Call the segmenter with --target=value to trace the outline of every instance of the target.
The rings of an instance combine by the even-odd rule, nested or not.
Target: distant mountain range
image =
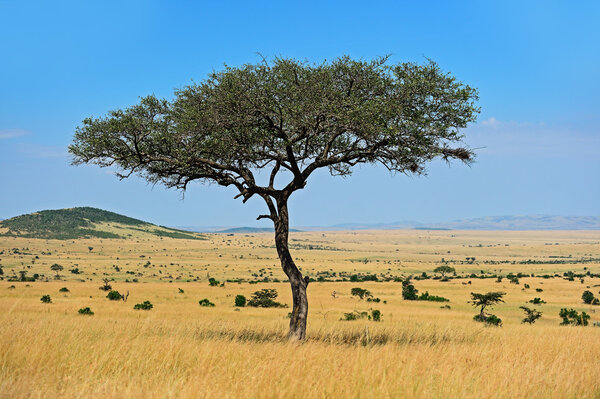
[[[302,226],[296,227],[295,231],[320,231],[343,230],[362,230],[375,229],[384,230],[403,229],[434,230],[600,230],[600,216],[563,216],[541,215],[517,215],[515,216],[496,216],[458,220],[441,223],[423,223],[415,221],[406,221],[387,223],[345,223],[328,226]],[[247,233],[272,232],[273,228],[245,227],[225,228],[179,227],[183,229],[198,232],[233,233]]]
[[[122,238],[152,236],[186,239],[206,239],[200,233],[221,233],[232,234],[273,232],[273,227],[196,227],[190,226],[175,228],[160,226],[112,212],[90,207],[81,207],[56,210],[45,210],[0,221],[0,236],[54,239],[99,238]],[[344,223],[331,226],[310,226],[290,228],[290,232],[309,231],[355,230],[377,229],[382,230],[402,229],[437,230],[600,230],[600,217],[594,216],[516,215],[518,216],[498,216],[456,220],[451,222],[439,223],[423,223],[415,221],[407,221],[387,223]]]

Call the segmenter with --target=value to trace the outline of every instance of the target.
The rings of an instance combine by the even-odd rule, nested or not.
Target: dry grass
[[[446,282],[427,280],[414,282],[418,289],[449,298],[451,309],[440,308],[444,303],[402,301],[400,283],[312,283],[309,287],[310,308],[308,338],[305,344],[290,344],[285,339],[288,309],[233,308],[235,294],[249,295],[260,288],[278,288],[281,303],[292,303],[286,283],[228,284],[223,287],[208,287],[206,273],[219,278],[248,277],[272,262],[272,249],[257,246],[270,240],[270,235],[241,236],[211,236],[210,241],[153,240],[136,242],[106,240],[68,242],[35,240],[0,239],[0,249],[26,248],[30,255],[0,255],[6,277],[29,265],[28,273],[43,272],[50,281],[28,283],[0,281],[0,398],[30,397],[61,398],[90,397],[191,397],[336,397],[475,397],[592,398],[600,396],[600,327],[560,327],[559,308],[570,307],[590,313],[592,323],[600,320],[596,308],[580,302],[584,288],[598,293],[599,278],[569,281],[563,279],[522,278],[520,286],[491,279],[453,280]],[[600,257],[599,233],[518,233],[430,232],[413,232],[384,233],[303,233],[293,236],[317,245],[338,246],[346,251],[296,250],[306,270],[385,271],[389,265],[380,260],[400,259],[400,264],[391,264],[392,273],[431,272],[441,258],[474,256],[479,260],[512,256],[516,259],[555,259],[548,256]],[[470,292],[507,291],[506,301],[492,310],[505,322],[502,328],[486,328],[471,319],[476,312],[467,302]],[[600,272],[598,263],[579,264],[503,265],[503,274],[508,270],[540,273],[566,270]],[[127,302],[109,302],[98,288],[103,272],[118,279],[113,288],[131,293]],[[523,314],[518,308],[533,297],[540,297],[549,303],[536,307],[545,313],[533,326],[519,324]],[[339,321],[345,311],[381,309],[384,321]],[[62,273],[68,281],[53,281],[48,264],[62,262],[66,269],[77,263],[85,274]],[[351,287],[365,287],[386,303],[370,303],[350,297]],[[155,308],[149,311],[133,311],[133,305],[150,299]],[[139,284],[125,283],[127,269],[141,274]],[[356,263],[347,259],[379,256],[380,262]],[[483,268],[481,264],[456,266],[460,273]],[[96,313],[92,316],[80,316],[76,310],[87,305]],[[201,275],[201,282],[186,282],[177,275]],[[202,308],[197,301],[208,297],[217,307]],[[50,294],[54,303],[41,304],[40,296]],[[41,255],[32,266],[31,258],[48,249],[53,255]],[[163,273],[171,273],[173,278],[160,280]],[[115,273],[113,263],[125,270]],[[65,285],[70,293],[57,292]],[[142,267],[148,259],[154,267]]]

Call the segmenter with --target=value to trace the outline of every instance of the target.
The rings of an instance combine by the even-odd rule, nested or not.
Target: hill
[[[238,227],[234,228],[230,228],[228,229],[215,231],[215,233],[257,233],[270,232],[274,232],[273,228],[265,227],[267,228],[251,227]],[[301,230],[290,228],[292,229],[289,229],[290,232],[301,232]]]
[[[181,239],[205,239],[202,235],[190,232],[159,226],[112,212],[90,207],[73,208],[54,210],[45,210],[15,217],[0,222],[0,236],[66,240],[67,239],[90,238],[113,238],[118,239],[135,237],[152,236],[167,237]]]

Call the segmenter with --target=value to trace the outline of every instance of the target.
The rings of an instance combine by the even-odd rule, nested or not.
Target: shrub
[[[371,314],[372,320],[377,322],[381,321],[381,319],[382,315],[380,311],[375,309],[376,310],[372,310]]]
[[[243,295],[236,295],[235,300],[235,306],[238,307],[244,307],[246,304],[246,297]]]
[[[210,301],[209,299],[205,298],[199,301],[199,305],[205,307],[215,307],[215,304]]]
[[[183,294],[184,292],[184,290],[180,288],[178,288],[178,293]]]
[[[426,291],[426,292],[420,295],[417,299],[420,300],[430,301],[437,302],[449,302],[449,299],[442,297],[431,295]]]
[[[123,295],[119,293],[119,292],[115,290],[111,290],[106,296],[109,300],[116,301],[123,299]]]
[[[63,287],[59,289],[59,292],[70,292],[68,288],[67,287]]]
[[[43,295],[40,299],[41,302],[44,303],[51,303],[52,301],[50,295]]]
[[[594,297],[594,295],[591,291],[587,290],[582,294],[582,299],[584,303],[594,305],[598,305],[600,304],[600,300],[599,299]]]
[[[531,288],[530,287],[530,285],[526,283],[525,285],[524,283],[524,288],[527,289]]]
[[[402,295],[403,299],[408,300],[418,300],[418,295],[417,297],[418,290],[409,282],[411,281],[407,279],[402,282]]]
[[[112,290],[112,286],[108,283],[112,280],[111,279],[105,278],[103,280],[103,284],[105,284],[98,288],[104,291],[108,291]]]
[[[372,295],[369,290],[356,287],[351,289],[351,295],[354,296],[358,296],[361,300],[365,298],[366,297],[372,297]]]
[[[531,324],[535,323],[535,321],[541,317],[542,313],[534,309],[531,309],[527,307],[521,305],[520,309],[522,309],[525,313],[525,317],[522,321],[522,323],[526,323]]]
[[[488,325],[493,326],[501,326],[502,324],[502,320],[493,314],[485,315],[478,314],[473,317],[474,320],[479,322],[483,322]]]
[[[280,303],[273,300],[279,295],[275,289],[263,289],[255,292],[252,297],[247,303],[247,306],[256,307],[285,307],[286,305]]]
[[[543,292],[543,289],[541,288],[536,288],[536,292]]]
[[[377,297],[378,298],[373,298],[369,297],[368,299],[367,297],[367,302],[373,302],[377,303],[381,302],[381,299]]]
[[[217,286],[221,283],[219,281],[211,277],[210,279],[209,277],[209,286]]]
[[[528,303],[537,304],[545,304],[546,302],[540,298],[536,297],[531,300],[527,302],[530,302]]]
[[[560,325],[571,325],[580,326],[578,325],[587,326],[589,321],[590,317],[587,313],[582,311],[581,316],[577,311],[573,309],[562,308],[559,313],[559,315],[563,320]]]
[[[348,313],[344,313],[342,318],[339,320],[350,321],[356,320],[360,319],[367,318],[368,315],[367,312],[360,312],[355,310],[355,311]]]
[[[149,310],[153,308],[153,304],[149,301],[147,300],[142,303],[136,304],[134,307],[135,310]]]
[[[78,313],[84,315],[94,315],[94,313],[89,307],[85,307],[78,310]]]

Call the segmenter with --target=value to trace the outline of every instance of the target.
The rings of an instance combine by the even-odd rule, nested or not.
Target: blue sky
[[[95,206],[166,225],[211,226],[258,225],[254,218],[264,211],[262,202],[254,199],[245,204],[233,199],[234,191],[216,186],[193,185],[185,194],[150,185],[137,178],[120,181],[108,171],[93,166],[73,167],[66,152],[76,126],[87,116],[99,116],[109,110],[134,104],[140,96],[151,94],[169,98],[175,88],[204,79],[206,74],[227,64],[236,65],[260,61],[257,52],[267,56],[283,55],[317,62],[346,54],[367,59],[391,53],[391,62],[436,60],[442,68],[480,90],[480,122],[464,131],[468,145],[479,148],[477,162],[470,167],[433,162],[426,177],[390,176],[383,168],[361,167],[350,178],[333,178],[323,173],[314,176],[305,190],[297,193],[290,205],[292,225],[328,225],[344,222],[387,222],[407,220],[430,222],[494,215],[529,214],[600,215],[600,19],[600,2],[397,2],[288,2],[190,2],[176,1],[80,2],[39,2],[0,0],[0,219],[37,210],[81,206]]]

